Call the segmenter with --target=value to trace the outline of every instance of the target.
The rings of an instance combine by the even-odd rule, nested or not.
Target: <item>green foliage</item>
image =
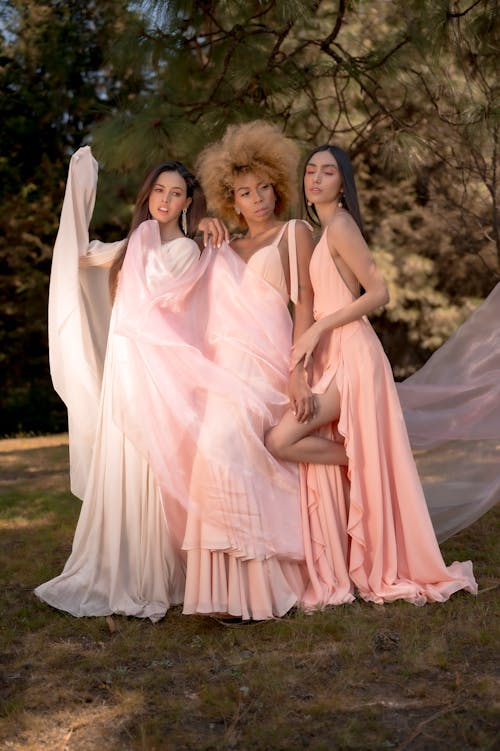
[[[90,142],[103,167],[92,231],[110,241],[125,235],[135,192],[144,172],[158,161],[174,156],[192,166],[201,147],[222,134],[228,123],[262,117],[278,123],[307,152],[311,147],[331,140],[350,151],[354,161],[369,240],[391,281],[392,304],[374,321],[398,375],[403,376],[420,365],[500,278],[500,238],[498,157],[500,126],[500,104],[497,74],[500,22],[496,0],[393,0],[292,0],[227,1],[147,0],[131,4],[117,0],[83,3],[76,0],[0,0],[3,19],[0,59],[0,82],[5,95],[0,102],[0,200],[2,205],[0,247],[0,341],[3,345],[2,410],[14,410],[3,431],[31,430],[34,408],[30,394],[40,388],[44,404],[54,399],[48,377],[45,330],[48,273],[69,156],[83,142]]]
[[[106,62],[123,3],[107,0],[97,3],[51,0],[32,2],[2,2],[4,24],[0,60],[0,85],[4,95],[0,100],[0,141],[3,147],[0,162],[0,200],[2,206],[0,244],[0,333],[1,353],[0,400],[3,433],[59,431],[66,425],[65,410],[54,393],[50,383],[47,352],[47,300],[51,253],[56,233],[69,155],[88,138],[90,128],[116,100],[126,92],[126,83],[116,78]]]

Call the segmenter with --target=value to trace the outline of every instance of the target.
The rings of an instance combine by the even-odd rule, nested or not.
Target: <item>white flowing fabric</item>
[[[90,244],[88,228],[95,203],[97,183],[98,165],[91,152],[90,147],[86,146],[78,150],[71,158],[65,196],[53,254],[49,293],[48,323],[50,370],[54,387],[68,409],[71,491],[83,500],[89,470],[96,429],[103,367],[111,308],[108,290],[108,270],[100,265],[111,260],[121,246],[122,242],[106,244],[95,241]]]
[[[431,517],[438,538],[441,542],[474,522],[500,500],[500,283],[486,299],[444,345],[438,350],[420,370],[397,386],[412,447],[416,452],[416,459]]]
[[[113,420],[112,385],[126,374],[129,367],[122,337],[115,336],[114,310],[108,332],[109,310],[106,269],[88,268],[110,260],[122,244],[88,243],[88,225],[95,200],[97,165],[87,146],[73,156],[54,257],[49,300],[51,371],[55,387],[67,405],[70,425],[71,479],[72,491],[84,499],[70,556],[61,575],[38,587],[34,593],[51,605],[77,616],[109,615],[113,613],[161,619],[171,604],[182,603],[185,579],[185,558],[180,549],[185,522],[185,511],[173,503],[169,504],[169,521],[165,517],[162,496],[149,464]],[[155,272],[172,279],[186,271],[200,257],[197,245],[186,237],[156,248]]]

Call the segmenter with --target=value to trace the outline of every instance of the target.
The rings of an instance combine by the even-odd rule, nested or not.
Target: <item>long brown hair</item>
[[[131,235],[141,223],[151,218],[149,211],[149,199],[151,192],[159,177],[164,172],[177,172],[186,182],[187,197],[192,199],[186,213],[187,227],[186,236],[194,237],[200,220],[206,213],[206,204],[203,192],[196,177],[180,162],[172,160],[157,165],[146,177],[137,195],[129,232],[126,240],[122,248],[114,259],[109,272],[109,288],[112,301],[115,297],[119,272],[123,264]],[[182,232],[181,218],[179,216],[179,227]]]

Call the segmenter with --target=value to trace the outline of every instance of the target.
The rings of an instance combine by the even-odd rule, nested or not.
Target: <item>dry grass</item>
[[[359,602],[307,616],[297,611],[281,621],[229,628],[207,618],[182,616],[177,607],[159,624],[124,618],[74,619],[39,602],[32,593],[34,586],[60,571],[69,553],[80,504],[68,492],[66,438],[53,437],[46,443],[41,439],[0,442],[2,481],[0,488],[0,566],[2,581],[0,632],[0,750],[5,751],[96,751],[140,751],[237,749],[257,751],[383,749],[417,751],[495,749],[498,741],[498,662],[495,623],[498,619],[498,511],[494,511],[442,546],[446,560],[473,558],[481,592],[476,598],[460,593],[445,604],[417,608],[403,602],[381,607]]]

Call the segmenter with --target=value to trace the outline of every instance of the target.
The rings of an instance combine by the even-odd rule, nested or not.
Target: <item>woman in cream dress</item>
[[[130,340],[118,334],[123,294],[153,294],[158,281],[171,285],[199,260],[199,246],[184,233],[204,213],[201,192],[193,176],[179,162],[166,162],[150,172],[139,192],[129,239],[115,244],[89,243],[88,228],[95,200],[98,167],[89,147],[82,147],[71,158],[66,194],[53,258],[49,303],[49,339],[51,372],[55,388],[67,406],[69,422],[71,489],[83,502],[71,553],[62,573],[34,590],[39,598],[76,616],[108,615],[113,613],[160,619],[172,604],[183,602],[185,559],[180,549],[186,516],[183,507],[161,493],[146,455],[141,454],[112,413],[116,387],[127,390],[127,373],[136,354]],[[115,303],[111,309],[108,287],[109,265],[114,282],[122,264]],[[133,400],[141,400],[140,392],[132,395]]]

